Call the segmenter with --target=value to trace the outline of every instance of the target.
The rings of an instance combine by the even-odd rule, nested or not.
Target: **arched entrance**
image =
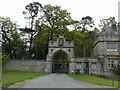
[[[75,62],[74,47],[74,41],[67,41],[64,37],[64,35],[60,35],[58,39],[49,41],[48,50],[48,54],[46,60],[46,69],[47,69],[49,73],[65,73],[69,71],[70,74],[70,72],[75,70]]]
[[[68,56],[64,51],[60,50],[58,51],[54,54],[54,55],[52,59],[52,73],[67,73],[69,70],[69,63]]]

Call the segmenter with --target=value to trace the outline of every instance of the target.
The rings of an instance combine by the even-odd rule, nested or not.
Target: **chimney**
[[[116,27],[115,17],[113,17],[112,20],[112,26],[111,24],[113,31],[117,31],[117,25]]]

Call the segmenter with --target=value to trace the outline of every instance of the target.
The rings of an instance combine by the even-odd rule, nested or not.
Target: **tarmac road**
[[[90,83],[79,81],[72,78],[65,74],[50,74],[45,76],[44,76],[33,79],[18,85],[13,86],[12,88],[110,88],[108,87],[102,86]]]

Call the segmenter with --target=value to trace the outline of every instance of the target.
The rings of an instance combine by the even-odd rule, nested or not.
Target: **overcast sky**
[[[58,5],[62,7],[62,9],[66,9],[71,13],[71,17],[75,20],[81,20],[81,18],[86,16],[90,16],[94,19],[96,26],[98,25],[99,21],[99,20],[111,17],[115,17],[117,21],[118,19],[118,3],[120,0],[0,0],[0,16],[2,17],[6,17],[6,16],[10,17],[12,21],[17,21],[20,26],[21,27],[25,27],[27,21],[24,19],[24,15],[22,13],[25,9],[25,5],[26,5],[32,2],[39,2],[43,5],[49,4],[54,5]]]

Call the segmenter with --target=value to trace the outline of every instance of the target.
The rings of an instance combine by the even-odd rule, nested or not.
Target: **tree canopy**
[[[2,38],[3,53],[4,53],[10,56],[10,58],[14,59],[30,59],[28,58],[43,60],[41,59],[45,60],[48,52],[48,41],[57,39],[60,34],[64,34],[66,40],[70,41],[74,40],[75,44],[75,53],[76,57],[82,57],[84,56],[83,53],[84,52],[83,47],[87,48],[86,49],[86,54],[89,58],[92,52],[92,45],[94,41],[94,35],[96,31],[100,31],[96,28],[93,28],[95,24],[93,18],[90,16],[85,16],[81,18],[82,19],[77,21],[72,19],[70,12],[69,12],[65,9],[63,9],[59,6],[53,6],[49,4],[43,6],[41,3],[37,2],[32,2],[34,3],[29,3],[29,4],[25,6],[25,11],[24,9],[23,13],[25,16],[25,20],[26,18],[29,22],[29,27],[22,28],[18,29],[18,26],[16,22],[11,21],[11,19],[7,17],[6,18],[2,17],[0,17],[0,26],[2,34]],[[107,19],[104,19],[100,21],[102,26],[104,23],[108,23],[109,24],[111,20],[111,18]],[[73,27],[72,30],[69,30],[70,25],[71,26]]]

